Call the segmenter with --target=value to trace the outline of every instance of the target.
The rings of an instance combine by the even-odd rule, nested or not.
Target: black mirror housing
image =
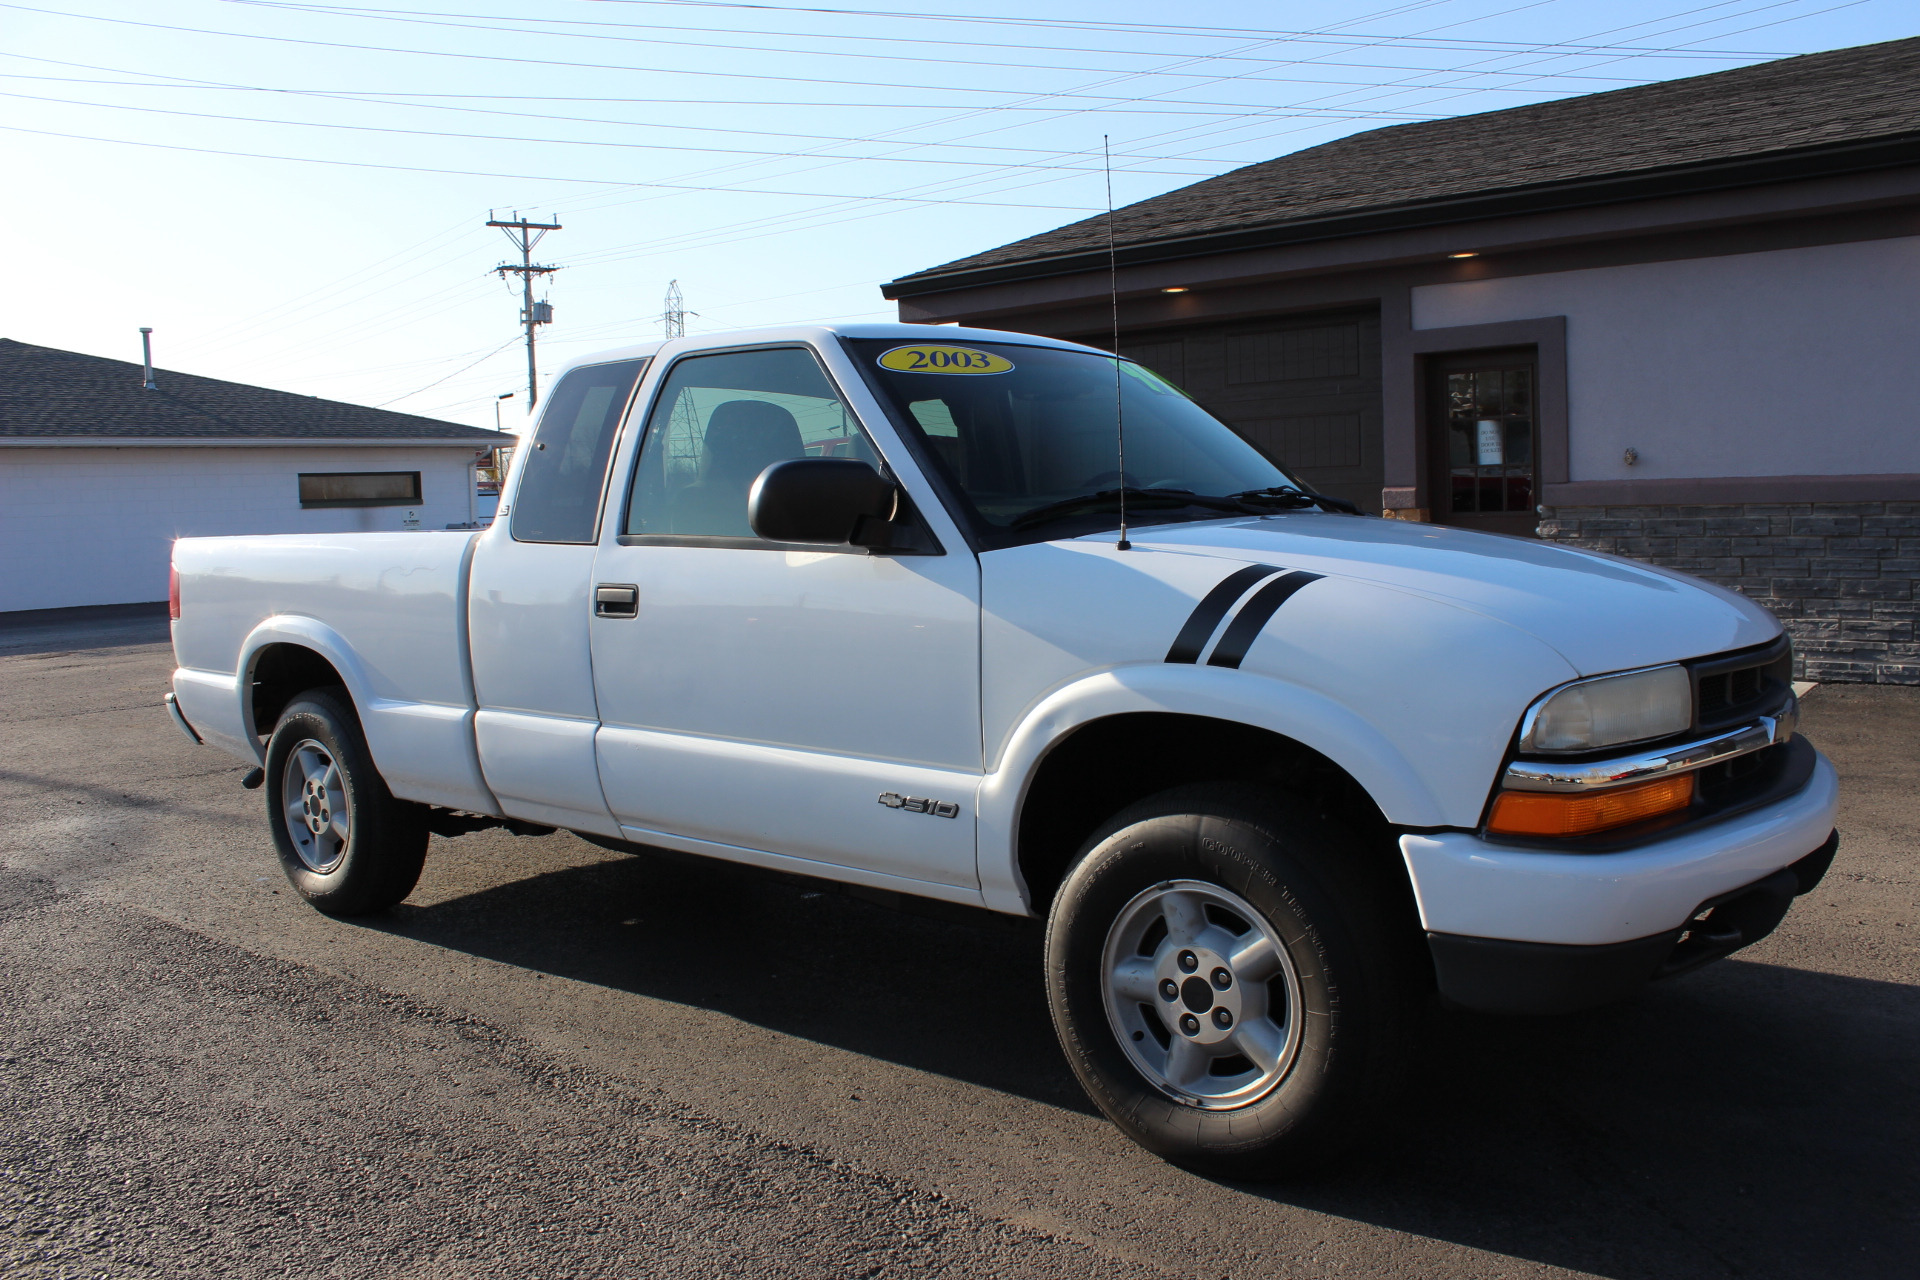
[[[754,481],[748,495],[748,523],[757,537],[776,542],[850,545],[863,524],[887,520],[895,511],[896,488],[865,461],[842,458],[797,458],[777,462],[764,469]]]

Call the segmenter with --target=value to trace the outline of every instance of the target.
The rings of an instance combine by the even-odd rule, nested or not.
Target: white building
[[[150,391],[141,365],[0,339],[0,612],[166,600],[171,541],[180,536],[447,527],[472,519],[473,465],[492,446],[512,438],[467,426],[156,369]]]

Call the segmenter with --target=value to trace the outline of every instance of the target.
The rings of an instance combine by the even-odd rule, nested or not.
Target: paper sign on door
[[[1483,419],[1476,422],[1477,436],[1477,466],[1503,466],[1503,443],[1502,424],[1499,420]]]

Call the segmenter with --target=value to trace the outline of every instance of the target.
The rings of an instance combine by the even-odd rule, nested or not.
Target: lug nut
[[[1193,951],[1187,950],[1180,953],[1178,957],[1178,964],[1185,971],[1190,973],[1195,971],[1198,967],[1198,959]]]
[[[1199,1021],[1195,1016],[1189,1013],[1181,1016],[1179,1024],[1182,1031],[1189,1036],[1197,1035],[1200,1029]]]
[[[1179,992],[1178,986],[1170,979],[1164,979],[1161,983],[1159,989],[1161,995],[1165,1000],[1172,1001],[1178,998]]]
[[[1225,1030],[1233,1025],[1233,1014],[1227,1009],[1221,1006],[1213,1011],[1213,1020],[1217,1027]]]
[[[1214,987],[1220,990],[1227,990],[1232,984],[1232,975],[1227,969],[1221,967],[1216,969],[1212,972],[1211,979]]]

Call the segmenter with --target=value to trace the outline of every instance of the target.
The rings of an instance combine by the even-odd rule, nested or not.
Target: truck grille
[[[1790,642],[1783,636],[1768,645],[1689,663],[1695,694],[1695,729],[1710,731],[1750,722],[1757,716],[1772,713],[1788,702],[1791,689],[1792,653]]]

